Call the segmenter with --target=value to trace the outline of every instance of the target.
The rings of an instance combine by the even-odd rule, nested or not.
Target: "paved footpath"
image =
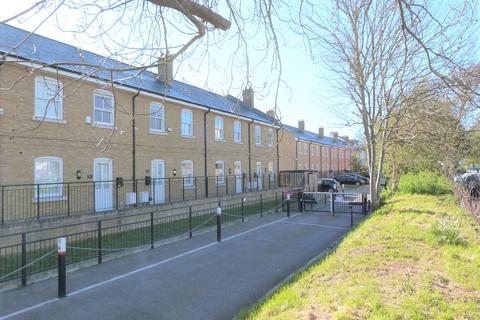
[[[350,225],[350,215],[339,214],[333,217],[328,214],[304,214],[287,218],[277,215],[251,219],[243,224],[237,224],[223,229],[223,242],[216,243],[216,232],[210,232],[153,249],[76,271],[67,274],[67,298],[57,299],[57,278],[50,279],[22,288],[0,293],[0,320],[13,319],[201,319],[230,319],[242,308],[250,306],[290,274],[302,266],[348,232]]]

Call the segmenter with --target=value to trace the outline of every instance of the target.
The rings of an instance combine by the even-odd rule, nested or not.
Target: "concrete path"
[[[298,269],[344,235],[350,229],[350,216],[338,214],[333,217],[328,214],[315,213],[294,216],[287,219],[278,215],[252,219],[243,224],[239,224],[223,229],[223,242],[216,243],[216,232],[210,232],[174,243],[67,274],[67,298],[57,299],[57,278],[51,279],[22,288],[0,293],[0,320],[13,319],[206,319],[230,319],[242,308],[250,306],[290,274]]]

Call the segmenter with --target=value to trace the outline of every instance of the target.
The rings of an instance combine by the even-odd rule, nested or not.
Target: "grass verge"
[[[238,315],[242,319],[480,319],[480,229],[473,218],[457,207],[451,195],[434,196],[420,195],[398,195],[389,199],[385,205],[346,237],[332,254],[299,275],[280,289],[273,296]]]

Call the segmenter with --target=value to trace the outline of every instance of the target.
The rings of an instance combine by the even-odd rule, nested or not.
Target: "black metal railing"
[[[122,219],[121,224],[118,218],[112,218],[84,223],[80,223],[59,227],[54,227],[36,231],[0,236],[0,283],[13,280],[20,279],[23,286],[27,284],[27,278],[34,274],[52,269],[57,268],[56,245],[56,238],[61,237],[67,238],[67,265],[93,259],[93,263],[102,263],[104,258],[114,253],[144,246],[153,248],[159,241],[176,237],[191,238],[200,231],[214,227],[216,223],[216,210],[218,206],[222,208],[221,224],[243,221],[249,217],[276,214],[286,210],[282,210],[284,199],[281,192],[275,192],[267,196],[263,195],[251,194],[241,198],[220,202],[215,201],[202,204],[195,207],[189,206],[153,211],[145,213],[131,215]]]
[[[62,183],[9,185],[0,185],[0,224],[16,221],[39,220],[43,218],[63,216],[68,216],[76,214],[115,211],[136,207],[158,205],[181,201],[199,199],[262,190],[270,190],[277,187],[277,180],[275,175],[266,174],[249,176],[243,175],[237,176],[233,175],[201,177],[176,177],[157,179],[147,177],[143,179],[129,180],[119,178],[109,181],[70,182]]]

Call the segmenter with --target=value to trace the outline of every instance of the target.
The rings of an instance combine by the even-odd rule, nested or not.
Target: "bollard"
[[[221,207],[217,207],[216,212],[217,230],[217,242],[221,242],[221,215],[222,211]]]
[[[64,298],[66,295],[66,256],[65,258],[66,252],[66,237],[62,237],[57,239],[58,259],[58,298]]]
[[[241,211],[242,223],[244,223],[244,204],[246,200],[245,196],[244,198],[243,196],[241,206]]]
[[[192,208],[193,207],[189,206],[189,238],[192,238],[193,234],[192,233]]]
[[[333,216],[334,214],[334,194],[332,193],[330,193],[330,211]]]
[[[286,196],[287,202],[286,200],[287,204],[287,217],[290,217],[290,194],[287,194]]]
[[[350,206],[350,216],[351,228],[353,228],[353,208],[354,207]]]

